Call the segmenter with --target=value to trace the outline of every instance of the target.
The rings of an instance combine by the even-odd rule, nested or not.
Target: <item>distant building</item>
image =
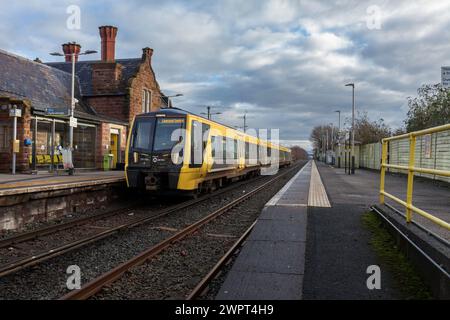
[[[7,172],[11,170],[12,147],[12,119],[9,115],[9,109],[16,107],[22,111],[22,116],[18,120],[18,139],[21,143],[17,159],[17,171],[27,171],[34,169],[47,169],[58,164],[59,159],[53,155],[58,146],[66,147],[68,143],[68,119],[66,115],[70,106],[71,86],[71,53],[75,53],[76,65],[75,97],[78,101],[75,110],[75,116],[78,120],[78,124],[74,131],[74,163],[76,168],[102,168],[104,156],[113,154],[113,167],[123,167],[127,135],[130,123],[136,114],[157,110],[167,105],[167,98],[162,94],[151,65],[153,50],[145,47],[140,58],[128,59],[115,59],[115,40],[118,28],[110,26],[99,27],[101,39],[101,60],[93,61],[77,61],[81,46],[75,43],[63,43],[63,50],[66,55],[65,62],[43,64],[38,60],[32,61],[0,50],[0,171]]]

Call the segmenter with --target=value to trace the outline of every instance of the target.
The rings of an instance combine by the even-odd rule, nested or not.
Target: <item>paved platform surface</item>
[[[320,163],[319,168],[325,182],[329,197],[334,204],[345,204],[349,202],[363,207],[367,207],[379,203],[379,189],[380,175],[377,171],[361,170],[357,170],[354,176],[346,175],[343,169],[332,168]],[[413,204],[418,207],[440,218],[447,222],[450,222],[450,187],[444,183],[423,179],[416,178],[414,182],[414,189]],[[403,200],[406,200],[407,177],[405,175],[393,174],[386,174],[386,191]],[[450,232],[427,219],[417,214],[413,213],[413,220],[447,240],[450,241]],[[386,202],[404,213],[406,209],[386,197]]]
[[[307,208],[308,204],[329,207],[329,202],[318,172],[314,162],[309,162],[268,202],[228,276],[217,298],[227,300],[243,299],[272,300],[301,299],[303,279],[305,270],[304,266],[306,245]]]
[[[357,170],[357,175],[347,176],[343,169],[336,169],[321,163],[310,162],[273,198],[268,202],[249,237],[232,267],[216,299],[232,300],[239,299],[273,300],[284,299],[405,299],[388,269],[374,252],[370,245],[370,232],[363,226],[362,215],[369,210],[370,206],[378,203],[379,181],[379,173],[371,171]],[[450,189],[438,186],[432,181],[415,181],[415,202],[418,207],[432,212],[449,221],[450,207]],[[386,179],[387,190],[400,198],[406,197],[406,177],[397,175],[388,175]],[[379,265],[382,271],[381,278],[382,290],[368,290],[366,283],[368,277],[367,268],[372,265]],[[447,230],[440,230],[442,235],[448,235]]]
[[[19,174],[15,175],[5,174],[0,174],[0,196],[4,196],[16,194],[34,192],[56,190],[69,187],[78,187],[108,183],[122,182],[125,181],[125,176],[123,171],[81,171],[72,176],[65,174],[58,175],[51,173],[40,173],[36,175],[26,174]]]
[[[305,260],[305,273],[303,287],[303,299],[364,299],[368,300],[385,299],[399,299],[403,298],[392,276],[370,246],[370,232],[363,226],[362,216],[374,202],[377,198],[375,190],[369,190],[365,187],[369,184],[368,179],[375,179],[375,174],[373,177],[361,171],[355,176],[344,175],[325,165],[318,163],[318,167],[331,203],[332,208],[308,208],[308,222],[307,244]],[[366,283],[368,277],[367,268],[373,264],[381,267],[381,290],[368,290]],[[371,195],[370,191],[375,191],[375,195]]]

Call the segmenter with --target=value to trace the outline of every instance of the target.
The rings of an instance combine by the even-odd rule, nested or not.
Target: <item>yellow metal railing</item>
[[[414,176],[416,172],[436,175],[441,176],[450,177],[450,171],[442,170],[430,169],[415,167],[415,154],[416,138],[425,135],[450,130],[450,124],[445,125],[423,130],[388,138],[382,140],[382,158],[380,184],[380,203],[385,204],[385,196],[400,204],[406,208],[406,220],[408,223],[412,221],[412,214],[414,212],[449,230],[450,230],[450,224],[443,220],[418,208],[413,205],[413,194]],[[390,194],[385,191],[385,177],[387,168],[403,170],[408,171],[407,192],[406,202]],[[409,137],[409,165],[405,166],[389,164],[387,163],[388,147],[388,142],[396,140],[404,139]]]

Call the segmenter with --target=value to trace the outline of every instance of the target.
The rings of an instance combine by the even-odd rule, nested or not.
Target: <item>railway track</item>
[[[80,289],[72,291],[59,299],[64,300],[83,300],[88,299],[101,292],[104,288],[118,280],[127,272],[149,260],[154,258],[173,245],[179,243],[191,235],[198,234],[200,230],[226,213],[229,212],[244,202],[268,187],[273,185],[274,182],[297,170],[300,167],[296,166],[280,174],[247,193],[219,208],[184,228],[180,230],[173,230],[175,233],[148,249],[135,256],[129,260],[120,264],[114,268],[89,282]],[[208,274],[205,278],[203,278],[194,290],[188,297],[195,298],[204,288],[207,284],[217,273],[221,267],[229,258],[236,249],[245,239],[246,235],[250,234],[250,228],[245,233],[219,261],[216,265]]]
[[[224,267],[231,259],[237,250],[241,247],[244,242],[248,237],[256,224],[256,220],[223,256],[220,259],[208,273],[196,286],[189,294],[186,298],[186,300],[194,300],[202,296],[210,283],[219,275],[221,271]]]
[[[0,278],[14,273],[25,268],[30,267],[75,250],[124,231],[150,222],[157,219],[187,208],[195,206],[215,196],[221,195],[248,183],[257,181],[265,177],[262,177],[235,184],[199,198],[183,202],[179,204],[153,212],[142,214],[142,217],[127,216],[139,207],[139,204],[134,204],[127,207],[73,220],[68,222],[42,228],[0,240],[0,250],[8,250],[8,247],[12,247],[16,253],[22,254],[19,258],[9,260],[0,264]],[[51,245],[43,250],[39,250],[40,239],[53,235],[49,242],[54,243],[59,232],[67,232],[69,229],[74,235],[74,239],[55,246]],[[112,226],[93,225],[94,222],[113,217],[117,217],[117,215],[124,217]],[[103,223],[108,225],[108,219]],[[80,234],[86,234],[82,237],[78,236]],[[41,242],[45,242],[44,238]]]
[[[92,215],[85,217],[77,218],[73,220],[53,225],[40,228],[26,232],[21,233],[6,238],[0,239],[0,249],[9,247],[27,241],[37,239],[37,238],[62,231],[88,223],[95,220],[105,218],[122,212],[123,211],[130,210],[136,206],[136,204],[131,204],[131,205],[121,208]]]

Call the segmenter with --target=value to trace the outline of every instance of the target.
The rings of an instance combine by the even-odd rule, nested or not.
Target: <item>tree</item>
[[[302,148],[298,146],[292,146],[291,149],[292,158],[294,161],[303,160],[308,160],[309,158],[307,151]]]
[[[405,121],[406,128],[408,132],[420,130],[436,126],[443,125],[450,122],[450,90],[444,89],[440,83],[435,85],[424,85],[417,90],[418,96],[413,98],[408,97],[408,104],[409,110],[407,114],[407,118]]]
[[[382,139],[391,136],[391,131],[390,127],[386,124],[382,118],[373,121],[369,119],[367,112],[358,112],[357,117],[355,117],[355,140],[362,144],[366,144],[378,142]]]
[[[338,140],[338,128],[328,125],[326,126],[318,126],[314,127],[312,131],[310,136],[310,140],[312,141],[314,149],[319,150],[321,150],[327,147],[330,148],[332,144],[332,142],[337,142]]]

